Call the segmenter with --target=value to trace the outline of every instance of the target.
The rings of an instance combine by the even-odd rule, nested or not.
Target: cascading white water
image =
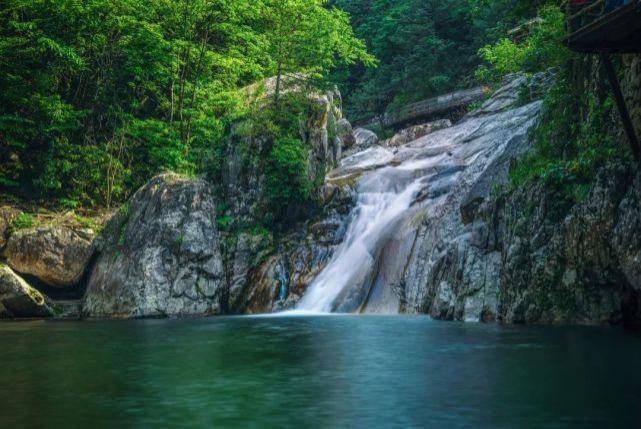
[[[478,127],[477,121],[469,121],[462,125],[448,129],[411,143],[394,151],[380,147],[371,148],[343,160],[340,168],[330,175],[329,180],[345,176],[362,174],[357,185],[357,199],[343,243],[338,247],[329,263],[313,282],[297,306],[298,310],[314,312],[334,312],[342,306],[344,311],[355,311],[363,300],[382,245],[394,230],[394,225],[402,220],[412,206],[420,202],[428,201],[433,205],[439,204],[467,163],[473,159],[476,154],[457,150],[463,137]]]
[[[392,285],[385,283],[390,267],[407,256],[398,253],[393,244],[399,230],[416,228],[415,219],[432,219],[445,215],[458,218],[459,205],[464,194],[492,162],[505,152],[510,143],[525,135],[534,122],[540,102],[519,108],[470,118],[450,128],[436,132],[397,148],[373,147],[344,159],[338,168],[328,175],[328,182],[357,181],[355,206],[350,215],[348,228],[343,241],[337,248],[328,264],[315,279],[297,305],[296,310],[305,313],[352,312],[360,310],[390,312],[398,311],[399,296],[390,297]]]

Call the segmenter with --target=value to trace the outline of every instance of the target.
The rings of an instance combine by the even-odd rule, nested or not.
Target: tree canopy
[[[320,0],[131,0],[6,0],[0,7],[0,150],[0,190],[32,197],[45,196],[70,205],[110,205],[121,201],[152,175],[166,168],[185,173],[198,173],[228,125],[244,112],[240,88],[269,76],[293,72],[306,77],[306,84],[315,84],[336,66],[360,61],[372,63],[363,43],[353,35],[347,14]]]

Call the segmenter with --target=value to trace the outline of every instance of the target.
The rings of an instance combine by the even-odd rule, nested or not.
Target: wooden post
[[[609,55],[603,51],[601,55],[607,74],[613,89],[615,99],[623,124],[626,133],[628,138],[633,155],[637,162],[641,162],[641,150],[637,136],[623,96],[617,75]]]

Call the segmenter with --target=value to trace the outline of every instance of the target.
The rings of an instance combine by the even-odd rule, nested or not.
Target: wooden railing
[[[605,11],[605,0],[591,0],[582,5],[573,5],[569,0],[565,0],[562,4],[561,9],[565,11],[566,19],[566,27],[569,34],[572,34],[604,15]]]

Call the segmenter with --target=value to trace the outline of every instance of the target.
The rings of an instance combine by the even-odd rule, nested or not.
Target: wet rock
[[[468,224],[474,221],[479,207],[487,199],[496,196],[506,188],[509,180],[508,174],[511,163],[526,152],[531,148],[531,143],[526,135],[521,134],[513,137],[508,143],[505,149],[496,160],[494,160],[469,189],[461,202],[460,211],[462,222]]]
[[[94,251],[93,243],[94,231],[90,229],[74,229],[64,226],[44,226],[35,228],[17,231],[12,234],[7,243],[3,255],[6,259],[9,266],[17,272],[33,276],[50,286],[57,287],[69,287],[77,284],[83,275]]]
[[[422,192],[426,195],[424,220],[417,228],[417,237],[403,276],[404,312],[425,312],[437,318],[473,321],[493,320],[498,317],[498,308],[502,254],[496,250],[490,227],[474,220],[481,214],[485,213],[486,199],[491,198],[493,183],[503,175],[507,177],[507,166],[517,147],[522,144],[531,126],[535,123],[541,103],[533,103],[522,107],[480,119],[464,121],[455,127],[440,132],[455,134],[462,144],[453,144],[450,149],[452,155],[444,160],[442,165],[430,179]],[[460,168],[460,164],[452,160],[472,159],[465,169]],[[469,216],[464,223],[460,218]],[[425,139],[435,138],[436,134]]]
[[[355,146],[358,150],[363,150],[370,147],[377,145],[379,143],[379,139],[375,132],[362,128],[358,128],[354,130]]]
[[[47,297],[32,287],[9,267],[0,263],[0,317],[4,314],[5,317],[18,318],[45,318],[52,317],[56,314],[55,307]]]
[[[255,286],[250,278],[253,270],[273,252],[273,238],[271,234],[266,231],[257,233],[242,232],[235,237],[235,244],[233,250],[233,257],[228,261],[229,306],[232,312],[240,312],[249,306],[260,307],[259,299],[247,289]]]
[[[99,256],[91,273],[83,303],[83,313],[89,317],[100,318],[116,318],[213,315],[222,313],[225,309],[223,264],[216,220],[216,203],[210,185],[204,181],[185,178],[172,173],[167,173],[156,177],[142,187],[107,225],[101,239]]]
[[[382,146],[396,147],[404,145],[441,129],[447,128],[452,126],[451,120],[443,119],[407,128],[400,131],[391,138],[386,140],[381,143]]]
[[[641,172],[637,175],[628,191],[618,207],[618,221],[616,226],[613,231],[612,244],[618,260],[628,283],[636,290],[641,291]]]

